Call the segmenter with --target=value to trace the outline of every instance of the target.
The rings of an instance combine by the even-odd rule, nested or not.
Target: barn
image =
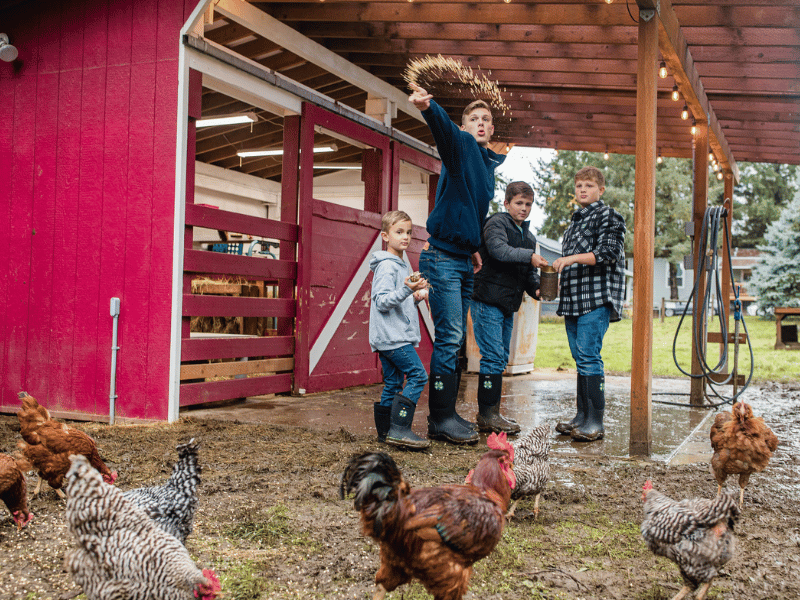
[[[396,207],[408,211],[420,224],[429,210],[440,166],[425,125],[406,100],[401,74],[408,57],[439,53],[483,61],[509,90],[514,113],[496,139],[498,151],[516,145],[637,154],[636,220],[645,226],[653,216],[656,155],[692,157],[695,162],[695,220],[699,227],[712,163],[724,179],[728,196],[738,176],[737,160],[800,163],[796,111],[798,9],[780,1],[738,2],[732,7],[686,0],[626,3],[546,2],[295,2],[227,0],[67,1],[0,0],[0,31],[19,54],[0,64],[0,173],[3,250],[0,411],[15,411],[20,389],[45,400],[57,415],[94,419],[176,420],[181,407],[266,393],[308,393],[380,381],[379,365],[366,343],[368,273],[364,261],[377,245],[379,214]],[[634,281],[637,363],[632,366],[632,401],[638,405],[636,432],[649,430],[649,322],[652,318],[652,234],[637,226]],[[431,349],[430,319],[422,313],[424,362]],[[413,268],[426,235],[419,226],[409,258]],[[466,99],[453,96],[442,103],[455,119]],[[208,123],[211,117],[236,117],[238,123]],[[647,432],[635,442],[647,448]]]

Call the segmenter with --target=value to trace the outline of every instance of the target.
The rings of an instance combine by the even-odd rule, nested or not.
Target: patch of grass
[[[744,317],[754,355],[754,381],[769,381],[788,382],[800,379],[800,362],[792,351],[774,349],[775,337],[775,320],[759,317]],[[539,324],[536,354],[536,367],[542,368],[575,370],[575,365],[567,343],[563,319],[542,319]],[[657,377],[684,377],[673,361],[673,342],[680,320],[679,316],[665,318],[663,323],[657,318],[653,320],[653,375]],[[616,373],[629,373],[631,368],[632,319],[624,319],[620,322],[611,324],[604,339],[603,359],[606,371]],[[687,317],[681,326],[676,346],[676,356],[681,367],[688,373],[691,369],[691,344],[692,326],[691,319]],[[750,355],[746,346],[740,346],[738,372],[748,375],[750,367]],[[707,353],[708,361],[712,366],[716,364],[718,344],[712,344]],[[709,321],[709,332],[719,331],[718,321]],[[733,345],[729,349],[729,358],[733,361]],[[730,319],[730,333],[734,330],[734,320]]]
[[[230,564],[220,578],[222,589],[225,597],[240,600],[259,600],[263,592],[267,590],[267,578],[262,566],[252,561],[244,561]]]
[[[307,533],[297,530],[289,518],[289,509],[283,505],[276,505],[269,508],[264,512],[249,518],[237,519],[236,524],[226,528],[226,534],[233,538],[247,540],[263,546],[275,546],[279,544],[308,547],[319,550],[322,546],[310,537]]]

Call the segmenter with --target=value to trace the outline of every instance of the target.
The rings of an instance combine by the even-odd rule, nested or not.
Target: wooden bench
[[[776,320],[776,338],[775,349],[800,349],[800,342],[798,342],[797,328],[797,324],[786,325],[782,325],[783,319],[787,316],[800,316],[800,308],[796,307],[775,307],[774,312]]]

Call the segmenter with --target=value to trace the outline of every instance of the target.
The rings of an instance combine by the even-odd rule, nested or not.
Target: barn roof
[[[557,2],[478,0],[467,3],[432,0],[355,2],[346,0],[303,0],[294,2],[252,1],[257,9],[314,42],[403,93],[408,93],[401,74],[410,59],[439,54],[455,58],[484,74],[502,88],[512,114],[494,136],[497,144],[635,154],[637,51],[637,23],[644,14],[633,0],[564,0]],[[658,82],[657,147],[662,156],[692,157],[691,119],[709,124],[709,146],[722,167],[735,171],[737,161],[800,164],[800,8],[795,0],[728,0],[722,3],[704,0],[637,0],[641,7],[653,4],[659,16],[659,53],[669,74]],[[274,41],[218,10],[204,32],[205,37],[341,103],[364,112],[369,91],[301,49],[284,47],[283,36]],[[198,159],[234,168],[238,159],[229,156],[238,138],[228,144],[213,131],[216,142],[199,139]],[[400,108],[391,126],[428,143],[433,142],[425,124]],[[204,115],[225,112],[235,108],[208,90],[203,105]],[[280,120],[266,115],[257,132],[265,140],[280,138]],[[454,119],[458,119],[468,97],[437,97]],[[263,162],[253,161],[240,170],[271,177]],[[686,121],[680,117],[685,102],[691,116]],[[681,98],[676,102],[671,97],[675,85]]]

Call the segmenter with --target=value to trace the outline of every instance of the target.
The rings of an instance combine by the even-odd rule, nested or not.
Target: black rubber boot
[[[603,422],[605,402],[604,391],[604,375],[585,376],[586,407],[587,405],[586,418],[582,425],[573,429],[571,433],[572,438],[577,441],[594,441],[604,438],[604,429]]]
[[[392,407],[382,405],[378,402],[373,404],[375,425],[378,436],[378,440],[381,442],[386,442],[386,436],[390,427],[390,419]]]
[[[387,444],[400,448],[409,449],[423,449],[430,447],[430,441],[417,436],[411,429],[416,406],[411,400],[399,394],[395,394],[391,408],[390,427],[385,440]]]
[[[429,382],[429,407],[430,413],[428,417],[428,438],[442,440],[459,444],[470,444],[477,443],[480,438],[477,432],[461,424],[456,418],[455,407],[457,390],[455,386],[457,377],[456,373],[449,374],[431,374]]]
[[[477,394],[479,413],[475,416],[480,431],[505,432],[512,435],[520,432],[520,427],[515,421],[504,418],[499,411],[501,400],[503,374],[479,374],[478,395]]]
[[[474,431],[478,431],[478,427],[476,423],[466,419],[461,416],[456,412],[455,415],[456,420],[462,425]],[[460,390],[460,386],[463,369],[461,365],[459,364],[456,369],[456,382],[455,389],[456,401]]]
[[[575,417],[570,422],[558,422],[555,428],[559,434],[570,435],[574,428],[582,426],[586,416],[586,403],[585,376],[578,374],[577,379],[576,400],[577,412]]]

